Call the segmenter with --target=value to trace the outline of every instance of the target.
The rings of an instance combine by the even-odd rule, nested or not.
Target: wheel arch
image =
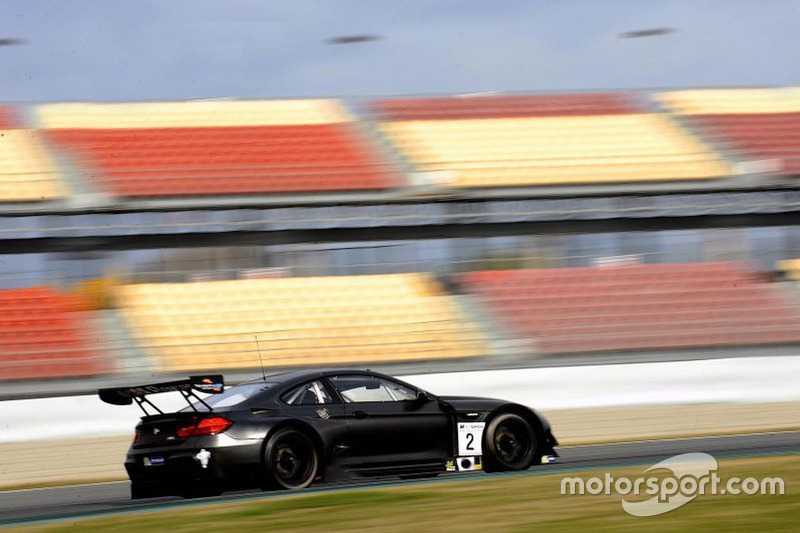
[[[294,429],[302,432],[310,438],[318,455],[318,470],[317,475],[323,475],[328,462],[328,459],[325,450],[324,444],[321,437],[311,424],[297,419],[286,419],[275,424],[269,428],[262,441],[260,457],[262,465],[266,468],[265,459],[265,453],[267,444],[272,436],[280,430],[285,429]]]
[[[530,423],[534,430],[537,442],[536,451],[537,458],[541,453],[543,448],[546,444],[546,433],[545,424],[535,411],[530,408],[520,404],[513,403],[509,403],[500,406],[491,411],[486,418],[487,428],[493,419],[502,414],[510,413],[517,414]]]

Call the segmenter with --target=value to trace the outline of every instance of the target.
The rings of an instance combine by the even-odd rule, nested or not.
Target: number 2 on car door
[[[482,422],[475,422],[471,423],[457,423],[458,453],[459,456],[475,456],[482,455],[482,436],[485,424]]]

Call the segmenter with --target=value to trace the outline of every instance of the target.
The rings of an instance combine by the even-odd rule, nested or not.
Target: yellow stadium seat
[[[784,271],[788,279],[796,281],[800,281],[800,258],[796,259],[793,259],[781,261],[778,264],[778,269]]]
[[[800,112],[800,87],[782,87],[780,88],[729,89],[708,89],[677,91],[659,93],[654,97],[674,113],[687,115],[730,114],[751,114]]]
[[[381,124],[380,129],[423,171],[450,171],[456,176],[454,185],[464,187],[577,184],[722,178],[730,173],[728,166],[722,159],[668,120],[656,114],[612,115],[458,120],[391,122]]]
[[[477,356],[485,353],[485,346],[478,327],[463,316],[455,302],[429,274],[414,274],[293,278],[204,282],[180,284],[148,284],[119,286],[117,300],[123,304],[122,313],[139,343],[154,356],[160,370],[169,371],[239,368],[257,368],[260,364],[254,338],[258,335],[265,366],[276,366],[412,360],[416,359]],[[309,298],[297,298],[298,293],[307,294]]]
[[[353,120],[337,100],[310,100],[220,100],[144,103],[73,103],[40,105],[37,109],[39,120],[43,127],[55,129],[124,129],[178,127],[235,126],[301,125],[347,122]]]
[[[0,201],[39,201],[59,198],[65,196],[65,188],[55,163],[41,140],[33,130],[21,129],[0,130],[1,141],[0,146]]]

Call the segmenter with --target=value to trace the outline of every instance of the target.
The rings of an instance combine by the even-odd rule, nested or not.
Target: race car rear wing
[[[196,411],[198,410],[192,399],[202,404],[211,412],[212,407],[195,393],[199,392],[215,394],[224,392],[224,379],[222,375],[208,375],[206,376],[190,376],[188,379],[129,387],[98,389],[98,395],[102,401],[114,405],[130,405],[135,401],[146,415],[150,414],[145,407],[145,403],[160,414],[164,412],[146,398],[149,394],[179,391],[191,408]]]

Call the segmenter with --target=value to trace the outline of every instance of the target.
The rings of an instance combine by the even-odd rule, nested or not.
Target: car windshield
[[[234,406],[239,404],[259,393],[264,391],[275,385],[275,383],[263,382],[253,382],[232,387],[219,394],[211,395],[204,398],[204,402],[213,409]],[[194,402],[192,406],[201,412],[208,409],[200,402]],[[181,410],[182,412],[191,411],[192,407],[188,406]]]

